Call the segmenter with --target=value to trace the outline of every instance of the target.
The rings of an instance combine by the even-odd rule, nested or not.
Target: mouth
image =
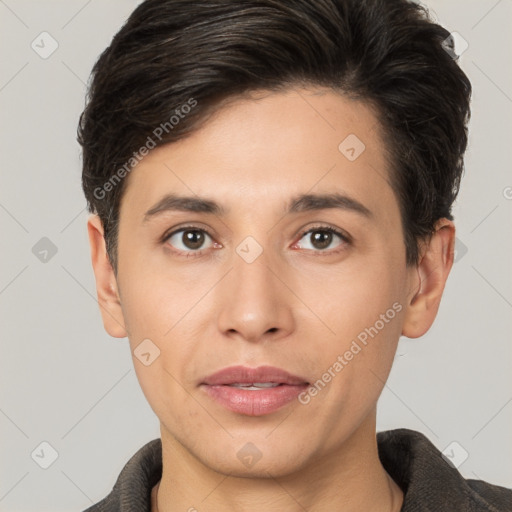
[[[278,386],[279,385],[297,385],[308,384],[307,380],[299,376],[294,375],[280,368],[269,366],[261,366],[256,368],[252,368],[243,366],[232,366],[223,369],[205,378],[201,384],[208,385],[220,385],[246,387],[247,386],[257,386],[258,389]]]
[[[241,366],[235,366],[226,368],[207,377],[200,385],[210,399],[225,408],[233,412],[249,416],[260,416],[270,414],[277,411],[292,402],[309,384],[306,379],[292,374],[282,369],[269,366],[261,366],[257,368],[252,368]]]
[[[228,384],[228,386],[239,388],[239,389],[254,390],[266,389],[275,387],[283,385],[283,383],[266,382],[263,382],[259,383],[240,383]]]

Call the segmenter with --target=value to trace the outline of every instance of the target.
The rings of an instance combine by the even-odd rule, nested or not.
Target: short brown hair
[[[146,0],[138,6],[95,64],[92,72],[87,105],[80,118],[78,139],[83,148],[83,188],[90,211],[98,214],[102,220],[109,258],[116,270],[119,208],[125,182],[122,178],[135,163],[134,156],[158,127],[166,127],[156,145],[177,141],[198,127],[221,100],[259,89],[278,90],[300,84],[326,86],[348,96],[369,102],[376,107],[388,148],[392,183],[400,205],[408,265],[418,263],[418,241],[432,233],[436,220],[443,217],[452,220],[451,209],[459,189],[467,140],[471,84],[445,47],[450,32],[429,19],[427,11],[421,6],[405,0],[201,0]],[[196,103],[184,116],[184,107],[192,101]]]

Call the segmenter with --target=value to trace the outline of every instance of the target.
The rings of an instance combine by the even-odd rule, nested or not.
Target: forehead
[[[130,208],[145,212],[167,192],[173,192],[211,198],[231,211],[250,210],[254,215],[262,206],[281,211],[288,206],[290,197],[309,192],[322,193],[341,192],[365,204],[370,203],[378,215],[397,207],[395,197],[390,185],[386,149],[380,137],[380,124],[374,110],[365,103],[348,99],[328,89],[292,89],[281,92],[258,91],[245,98],[232,99],[226,103],[201,127],[183,140],[156,148],[138,164],[130,174],[122,204],[130,204]]]

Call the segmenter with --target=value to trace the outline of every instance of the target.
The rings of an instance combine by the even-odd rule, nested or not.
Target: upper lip
[[[269,366],[261,366],[256,368],[252,368],[244,366],[232,366],[223,369],[205,378],[202,384],[211,385],[228,385],[238,383],[244,384],[259,383],[266,383],[270,382],[282,384],[295,385],[303,385],[309,383],[304,378],[292,374],[280,368]]]

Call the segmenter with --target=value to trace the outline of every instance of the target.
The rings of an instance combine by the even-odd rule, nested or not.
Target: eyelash
[[[335,254],[346,249],[346,246],[351,244],[352,242],[351,238],[346,234],[330,226],[317,225],[309,228],[301,232],[298,238],[299,242],[306,234],[318,231],[330,233],[338,236],[342,241],[341,247],[334,250],[318,250],[313,252],[320,255],[327,254]],[[165,244],[174,235],[183,231],[199,231],[205,233],[213,240],[213,235],[206,229],[191,225],[183,226],[169,233],[164,234],[161,241]],[[203,250],[193,251],[193,250],[185,252],[185,258],[202,256],[207,249],[201,249]],[[172,251],[179,254],[182,252],[173,248]]]

